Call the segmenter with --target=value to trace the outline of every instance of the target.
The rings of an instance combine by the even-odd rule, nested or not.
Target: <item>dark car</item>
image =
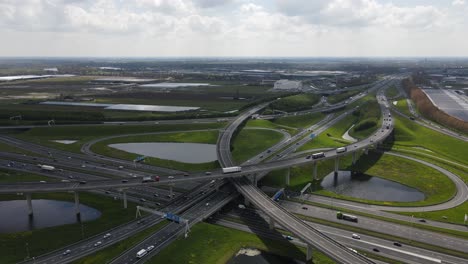
[[[393,245],[400,247],[402,246],[402,244],[398,242],[394,242]]]
[[[78,183],[82,184],[86,184],[88,182],[84,181],[81,181]]]
[[[373,251],[378,252],[379,252],[381,251],[377,248],[373,248]]]
[[[424,223],[426,223],[426,220],[424,219],[420,219],[417,221]]]
[[[125,180],[125,179],[120,182],[125,183],[129,182],[127,181],[129,180]]]

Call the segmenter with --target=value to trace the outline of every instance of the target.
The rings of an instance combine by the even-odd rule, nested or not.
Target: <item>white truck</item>
[[[345,147],[340,147],[336,149],[336,153],[342,153],[347,151],[347,148]]]
[[[233,167],[230,167],[222,168],[222,170],[224,174],[229,173],[241,172],[241,167],[237,166]]]
[[[141,250],[137,252],[136,257],[137,258],[139,259],[146,255],[148,253],[146,249],[141,249]]]
[[[44,165],[38,164],[38,166],[41,170],[50,171],[54,171],[55,169],[55,167],[53,166],[48,165]]]

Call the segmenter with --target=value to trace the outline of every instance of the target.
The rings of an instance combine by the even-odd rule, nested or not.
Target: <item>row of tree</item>
[[[452,116],[446,113],[435,106],[424,92],[420,88],[416,86],[412,78],[403,80],[403,86],[406,91],[410,97],[415,103],[417,108],[422,115],[434,121],[443,125],[463,132],[468,134],[468,122]]]

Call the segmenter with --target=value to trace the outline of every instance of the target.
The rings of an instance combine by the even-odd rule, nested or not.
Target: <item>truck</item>
[[[139,259],[146,255],[148,253],[146,249],[141,249],[141,250],[137,252],[136,257],[137,258]]]
[[[345,147],[340,147],[336,149],[336,153],[342,153],[347,151],[347,148]]]
[[[223,173],[225,174],[230,173],[241,172],[241,167],[237,166],[233,167],[230,167],[222,168]]]
[[[356,216],[348,214],[345,214],[341,212],[337,212],[336,217],[337,215],[337,219],[348,220],[346,221],[356,222],[356,223],[358,222],[358,218]]]
[[[55,167],[54,166],[46,165],[42,165],[38,164],[38,165],[41,170],[50,171],[54,171],[55,169]]]
[[[316,153],[312,154],[312,158],[315,159],[321,158],[326,156],[325,155],[323,152],[318,152],[320,153]]]

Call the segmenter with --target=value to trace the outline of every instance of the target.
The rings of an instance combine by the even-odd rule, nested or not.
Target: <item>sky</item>
[[[0,0],[0,56],[83,57],[236,57],[384,57],[446,57],[468,56],[468,0],[251,0]]]

